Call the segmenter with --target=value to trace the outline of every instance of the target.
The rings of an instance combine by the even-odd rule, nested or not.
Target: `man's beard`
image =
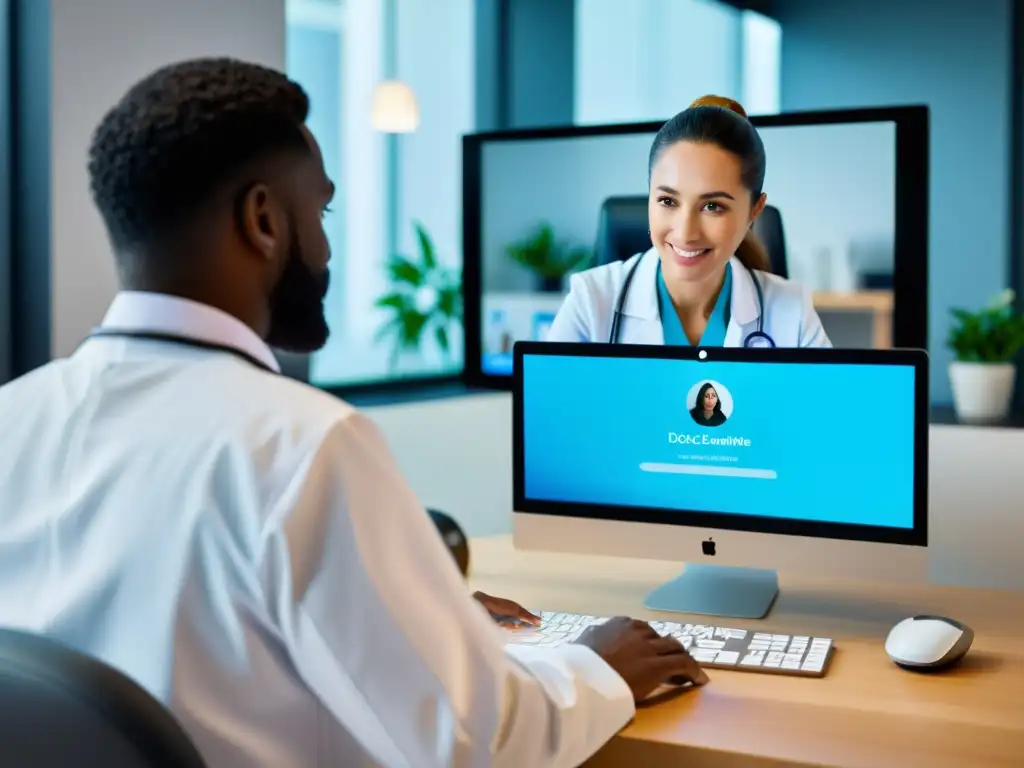
[[[287,352],[306,353],[321,349],[327,342],[329,331],[324,311],[324,303],[329,281],[329,274],[327,270],[317,273],[311,270],[304,261],[297,239],[293,237],[288,253],[288,261],[270,298],[270,325],[266,340],[270,346]]]

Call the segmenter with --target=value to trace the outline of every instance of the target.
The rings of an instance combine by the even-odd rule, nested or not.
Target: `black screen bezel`
[[[894,348],[928,348],[928,318],[927,273],[929,189],[929,110],[928,106],[903,106],[802,112],[750,117],[756,127],[806,126],[848,123],[890,122],[896,125],[895,178],[895,212],[892,339]],[[514,141],[562,139],[658,132],[661,121],[612,125],[551,127],[476,133],[463,136],[463,283],[464,380],[467,386],[508,391],[512,386],[512,376],[486,373],[482,365],[482,222],[483,152],[487,144]]]

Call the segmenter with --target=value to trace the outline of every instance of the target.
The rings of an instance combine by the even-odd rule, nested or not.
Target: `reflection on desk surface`
[[[639,711],[634,722],[587,765],[599,766],[720,765],[818,765],[863,767],[912,766],[975,768],[1024,764],[1024,717],[1020,701],[1024,685],[1024,593],[924,585],[900,586],[790,578],[782,574],[780,598],[764,621],[728,620],[737,627],[833,637],[838,648],[828,676],[822,679],[772,677],[714,670],[709,686],[664,704]],[[643,610],[643,599],[650,588],[678,574],[680,563],[514,551],[510,535],[472,541],[472,588],[552,610],[600,615],[634,615],[641,618],[682,621],[696,618]],[[942,614],[966,623],[975,630],[975,643],[961,665],[943,673],[921,674],[900,670],[885,656],[884,639],[898,621],[917,614]]]

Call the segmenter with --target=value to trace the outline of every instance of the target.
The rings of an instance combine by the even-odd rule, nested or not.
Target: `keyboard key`
[[[712,640],[698,638],[695,640],[697,647],[704,649],[720,649],[724,648],[726,644],[724,641]]]
[[[745,638],[747,634],[745,630],[722,628],[718,628],[716,631],[716,636],[723,637],[727,639],[737,639],[741,640]]]

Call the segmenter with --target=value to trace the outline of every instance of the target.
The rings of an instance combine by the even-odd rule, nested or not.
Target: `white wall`
[[[86,166],[87,148],[95,125],[131,84],[159,66],[181,59],[205,55],[231,55],[282,69],[284,65],[284,0],[52,0],[51,75],[51,228],[52,244],[51,333],[52,355],[70,354],[90,328],[100,321],[116,289],[112,255],[89,192]]]
[[[767,158],[765,186],[769,204],[780,210],[785,233],[790,277],[815,290],[854,290],[853,275],[842,276],[840,272],[868,268],[886,272],[893,269],[895,214],[896,130],[893,122],[788,127],[767,127],[760,130]]]
[[[471,535],[487,535],[509,531],[511,500],[511,397],[506,392],[422,403],[404,404],[366,409],[368,413],[383,430],[404,474],[424,504],[452,513],[468,530]]]
[[[1018,500],[1024,497],[1024,476],[1019,470],[1019,458],[1024,452],[1024,430],[934,426],[930,429],[930,569],[933,582],[984,587],[1024,589],[1024,569],[1020,560],[1019,543],[1024,540],[1024,520]],[[510,532],[512,500],[511,457],[511,396],[504,394],[474,396],[441,402],[369,409],[368,413],[382,428],[403,472],[424,504],[447,511],[465,527],[470,537]]]
[[[741,79],[743,94],[740,100],[749,115],[770,115],[780,112],[781,96],[781,63],[782,29],[777,21],[753,11],[744,11],[741,16],[743,42]]]
[[[739,10],[712,0],[577,0],[575,30],[575,123],[583,124],[666,120],[702,94],[711,93],[741,99],[742,29]]]

